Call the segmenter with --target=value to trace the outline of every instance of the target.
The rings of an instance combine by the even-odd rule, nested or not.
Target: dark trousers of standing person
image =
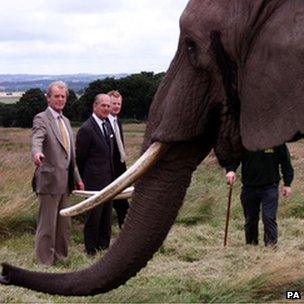
[[[262,210],[262,219],[264,226],[264,242],[265,246],[277,243],[278,231],[276,219],[278,206],[278,185],[269,185],[271,186],[253,187],[243,186],[241,196],[241,201],[244,213],[245,219],[245,232],[246,244],[258,245],[258,231],[259,219],[260,207]]]
[[[124,199],[122,200],[114,200],[113,203],[113,209],[116,211],[119,228],[122,228],[122,225],[125,219],[129,206],[128,200]]]
[[[95,255],[97,251],[103,250],[109,247],[111,235],[111,220],[112,204],[112,200],[102,205],[97,206],[91,210],[87,212],[85,221],[84,230],[84,239],[86,252],[91,255]]]

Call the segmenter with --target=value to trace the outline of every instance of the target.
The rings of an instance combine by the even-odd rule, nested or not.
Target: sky
[[[20,73],[33,74],[63,74],[86,73],[99,74],[134,73],[145,71],[161,72],[167,69],[176,51],[179,33],[179,18],[189,0],[46,0],[1,0],[0,23],[0,74],[16,74]]]

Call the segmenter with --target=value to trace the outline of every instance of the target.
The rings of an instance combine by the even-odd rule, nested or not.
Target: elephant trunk
[[[15,267],[5,263],[3,265],[2,278],[10,284],[21,286],[51,294],[68,295],[91,295],[108,291],[125,283],[130,277],[135,276],[140,269],[144,267],[161,245],[172,226],[191,180],[192,173],[200,162],[209,152],[212,146],[211,140],[204,142],[200,141],[172,144],[166,154],[136,183],[133,198],[133,202],[130,208],[122,230],[117,239],[102,259],[90,267],[77,272],[65,273],[42,273],[29,271]]]

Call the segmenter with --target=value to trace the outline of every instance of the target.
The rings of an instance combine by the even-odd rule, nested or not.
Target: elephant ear
[[[241,103],[240,129],[243,145],[250,150],[256,150],[274,146],[293,139],[304,133],[304,1],[284,1],[282,5],[276,9],[260,27],[253,27],[252,32],[248,31],[244,36],[242,47],[246,49],[243,62],[239,68],[239,95]]]

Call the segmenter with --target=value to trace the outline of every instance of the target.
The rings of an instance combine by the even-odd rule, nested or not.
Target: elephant
[[[304,130],[304,0],[190,0],[180,18],[180,34],[177,51],[156,93],[150,108],[143,144],[143,152],[147,150],[151,144],[159,143],[164,146],[158,158],[144,174],[136,181],[132,205],[128,212],[123,228],[115,242],[100,260],[88,268],[74,272],[64,273],[49,273],[28,271],[3,262],[0,283],[16,285],[51,294],[68,295],[92,295],[109,291],[123,284],[147,264],[167,236],[181,206],[193,172],[213,148],[222,167],[227,162],[241,157],[243,149],[254,150],[263,149],[301,138]]]

